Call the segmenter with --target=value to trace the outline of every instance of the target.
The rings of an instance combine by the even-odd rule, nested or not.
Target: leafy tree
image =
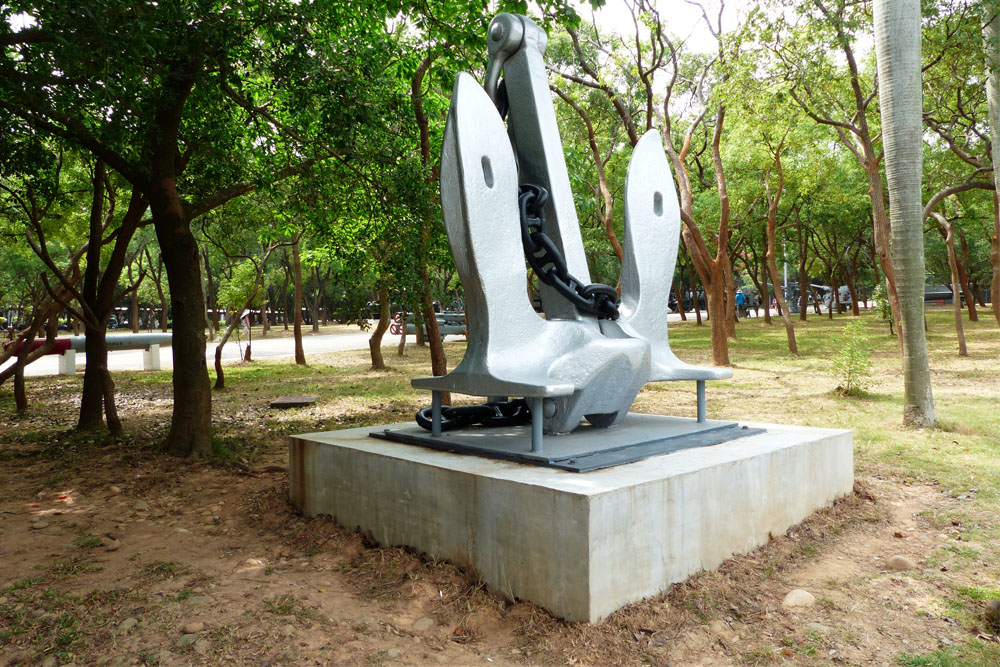
[[[89,152],[126,180],[149,206],[170,287],[173,318],[174,392],[185,399],[176,401],[166,448],[177,455],[211,455],[211,398],[204,356],[204,301],[198,247],[190,223],[199,216],[266,183],[301,172],[326,159],[352,160],[353,145],[367,126],[384,125],[392,115],[381,100],[388,50],[384,6],[289,2],[284,0],[229,4],[198,0],[136,5],[129,0],[86,0],[70,4],[57,0],[19,0],[0,6],[0,40],[5,48],[0,67],[0,124],[18,118],[34,132],[59,138]],[[30,19],[30,26],[14,32],[10,19],[21,13]],[[87,39],[64,39],[62,35],[88,35]]]

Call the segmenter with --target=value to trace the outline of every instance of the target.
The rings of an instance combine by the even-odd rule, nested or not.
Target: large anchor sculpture
[[[657,130],[648,131],[636,146],[628,168],[625,192],[625,235],[620,304],[609,299],[606,286],[591,284],[543,59],[547,34],[526,16],[496,15],[488,30],[489,63],[483,88],[464,71],[457,76],[446,125],[441,166],[441,199],[447,234],[465,294],[469,346],[461,363],[447,376],[413,379],[413,387],[432,391],[431,435],[441,435],[442,391],[489,397],[491,401],[524,396],[532,415],[532,452],[542,451],[542,433],[567,433],[586,420],[598,428],[621,424],[642,386],[649,381],[696,380],[699,421],[705,421],[705,380],[732,377],[730,369],[692,366],[678,359],[668,345],[667,306],[680,235],[680,214],[671,173]],[[524,252],[536,254],[531,266],[548,274],[563,286],[541,283],[541,296],[545,319],[536,314],[527,296]],[[501,113],[507,111],[506,129]]]

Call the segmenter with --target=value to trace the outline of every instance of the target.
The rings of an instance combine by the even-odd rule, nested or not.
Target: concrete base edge
[[[598,622],[626,604],[655,594],[699,571],[716,567],[729,557],[756,548],[852,490],[854,480],[852,431],[752,424],[768,432],[704,448],[686,450],[604,470],[574,473],[439,451],[368,438],[374,427],[292,436],[290,444],[290,495],[293,505],[306,516],[329,515],[344,526],[369,531],[382,544],[410,546],[469,569],[506,596],[531,601],[568,620]]]

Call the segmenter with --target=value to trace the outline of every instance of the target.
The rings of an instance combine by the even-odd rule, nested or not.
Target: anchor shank
[[[522,35],[520,45],[510,53],[502,52],[504,77],[509,104],[508,131],[517,158],[519,183],[531,183],[545,188],[551,194],[544,211],[548,226],[547,233],[565,257],[568,272],[585,283],[591,282],[557,123],[543,59],[547,38],[544,31],[528,18],[502,13],[494,19],[494,25],[504,21],[505,27],[513,22],[522,22],[522,30],[515,29],[490,31],[490,40],[496,35]],[[542,305],[547,318],[589,320],[597,327],[596,318],[580,314],[574,306],[551,287],[542,284]]]

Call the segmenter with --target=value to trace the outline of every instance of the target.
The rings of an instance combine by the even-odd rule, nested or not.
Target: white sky
[[[658,10],[667,32],[686,41],[688,47],[693,50],[703,52],[714,52],[717,48],[715,40],[705,26],[700,9],[682,0],[654,0],[654,5]],[[605,6],[596,10],[597,24],[604,31],[626,36],[634,34],[634,26],[630,11],[623,0],[607,0]],[[723,14],[723,32],[734,30],[744,9],[749,3],[744,0],[730,0],[726,4]],[[588,22],[593,11],[586,0],[570,0],[578,13]],[[719,0],[705,0],[704,3],[707,14],[714,25],[718,15]]]

